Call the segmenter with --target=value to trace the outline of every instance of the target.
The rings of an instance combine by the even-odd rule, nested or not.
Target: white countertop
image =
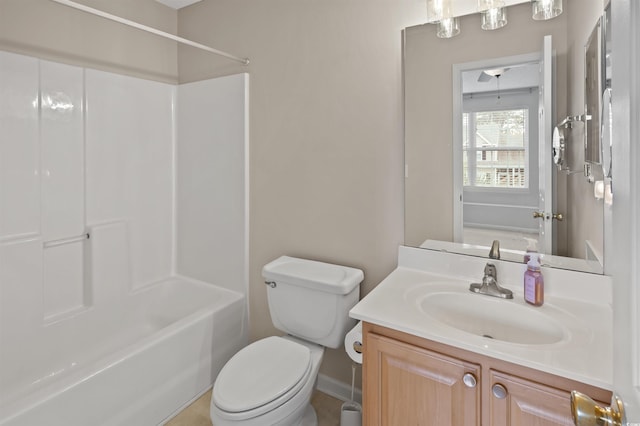
[[[609,277],[570,271],[559,272],[542,269],[545,276],[545,285],[554,291],[545,292],[545,304],[541,307],[534,307],[524,302],[521,281],[513,277],[521,277],[524,270],[524,265],[495,261],[499,271],[498,280],[501,286],[508,288],[514,292],[514,300],[505,300],[468,292],[469,283],[481,281],[485,259],[471,258],[467,256],[401,247],[398,267],[350,311],[350,317],[431,340],[607,389],[612,389],[612,312],[610,304],[611,281]],[[435,291],[457,293],[495,300],[495,308],[499,309],[501,303],[523,305],[515,308],[532,309],[563,325],[564,333],[562,340],[556,343],[528,345],[490,339],[466,332],[448,325],[429,315],[420,305],[425,295]],[[476,277],[470,278],[471,270]]]

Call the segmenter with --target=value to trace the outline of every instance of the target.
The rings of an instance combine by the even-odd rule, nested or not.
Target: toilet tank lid
[[[293,285],[310,288],[325,292],[344,295],[349,293],[362,282],[364,275],[361,270],[354,268],[310,260],[286,256],[281,257],[269,263],[263,267],[262,274],[266,281],[284,282]]]

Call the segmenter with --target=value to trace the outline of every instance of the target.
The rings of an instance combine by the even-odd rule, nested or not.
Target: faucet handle
[[[496,266],[493,263],[489,262],[485,265],[484,272],[485,277],[489,276],[493,278],[497,281],[497,270]]]

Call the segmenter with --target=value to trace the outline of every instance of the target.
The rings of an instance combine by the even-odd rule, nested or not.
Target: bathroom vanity
[[[482,424],[496,426],[519,425],[573,425],[570,408],[570,391],[576,390],[594,397],[605,407],[611,399],[611,392],[601,388],[479,354],[373,324],[363,323],[363,331],[365,354],[363,384],[365,425],[477,425]]]
[[[507,300],[471,293],[468,289],[470,284],[481,280],[486,259],[447,253],[401,247],[397,268],[350,312],[350,316],[363,321],[363,383],[364,425],[385,425],[573,425],[570,407],[570,392],[575,389],[605,404],[611,400],[612,365],[610,277],[599,275],[545,268],[546,303],[540,309],[523,302],[522,285],[523,264],[495,261],[500,285],[514,291],[514,300]]]

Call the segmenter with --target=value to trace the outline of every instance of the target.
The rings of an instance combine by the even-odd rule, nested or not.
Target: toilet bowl
[[[297,258],[283,256],[266,265],[263,269],[271,318],[276,328],[286,333],[283,337],[272,336],[257,341],[242,349],[230,359],[220,372],[214,383],[210,411],[213,426],[288,426],[292,425],[317,426],[317,418],[310,401],[316,382],[325,347],[338,348],[342,346],[346,334],[356,323],[348,317],[348,311],[359,301],[359,285],[364,276],[361,270],[352,268]]]
[[[244,426],[291,425],[312,426],[317,424],[316,415],[310,403],[324,351],[323,347],[289,336],[270,337],[257,341],[241,350],[228,362],[216,381],[212,395],[211,408],[211,419],[214,426],[240,425]]]

